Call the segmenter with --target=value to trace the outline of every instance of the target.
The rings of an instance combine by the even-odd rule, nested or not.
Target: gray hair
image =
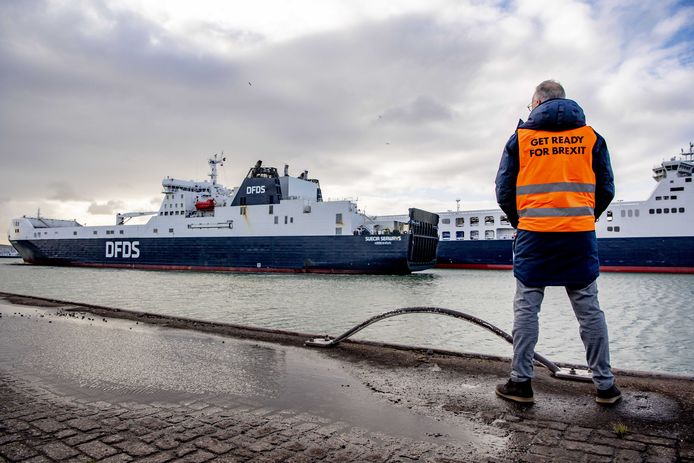
[[[551,99],[560,98],[565,98],[566,96],[564,89],[560,83],[553,80],[547,80],[542,82],[536,87],[534,95],[532,100],[540,100],[540,102],[544,102]]]

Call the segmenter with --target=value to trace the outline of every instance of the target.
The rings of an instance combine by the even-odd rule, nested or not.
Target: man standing
[[[546,286],[564,286],[580,326],[580,333],[597,390],[596,401],[603,404],[614,404],[622,397],[615,384],[610,365],[607,326],[598,302],[596,280],[599,274],[599,266],[595,222],[614,198],[614,180],[605,140],[586,124],[583,111],[577,103],[565,98],[564,88],[557,81],[549,80],[539,84],[533,94],[528,121],[520,124],[505,146],[496,180],[497,201],[513,226],[518,230],[514,245],[513,267],[517,285],[514,307],[513,345],[514,351],[511,376],[508,382],[497,386],[496,395],[517,402],[534,402],[532,386],[534,349],[537,342],[539,329],[538,317]]]

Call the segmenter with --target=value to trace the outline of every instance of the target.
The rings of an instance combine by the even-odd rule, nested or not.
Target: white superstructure
[[[361,234],[380,234],[376,224],[359,210],[356,203],[351,200],[323,201],[318,180],[308,178],[306,170],[297,177],[289,176],[287,166],[283,176],[278,176],[275,169],[262,167],[260,160],[251,170],[240,187],[226,188],[217,182],[217,168],[225,161],[215,156],[209,160],[210,181],[181,180],[168,177],[162,180],[163,199],[157,212],[132,212],[117,214],[115,225],[83,226],[75,221],[58,220],[39,217],[22,217],[13,220],[9,232],[10,241],[41,239],[47,240],[120,238],[264,236],[321,236]],[[127,224],[131,217],[152,215],[145,224]],[[405,218],[398,228],[406,232],[409,218]]]

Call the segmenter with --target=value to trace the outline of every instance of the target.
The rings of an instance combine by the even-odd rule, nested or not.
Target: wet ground
[[[592,384],[554,380],[541,369],[534,384],[537,405],[520,407],[497,398],[492,388],[507,378],[508,360],[461,356],[352,342],[328,351],[302,347],[307,336],[114,310],[10,297],[0,305],[0,460],[19,461],[27,459],[129,461],[135,459],[204,461],[216,459],[226,461],[562,461],[694,461],[694,381],[689,378],[659,377],[621,372],[617,377],[625,399],[615,407],[605,409],[594,402]],[[617,425],[626,427],[626,436],[617,436]]]

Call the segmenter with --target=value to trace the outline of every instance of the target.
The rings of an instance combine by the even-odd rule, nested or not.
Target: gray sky
[[[494,207],[494,178],[503,146],[520,118],[525,118],[534,86],[549,77],[560,81],[585,110],[589,123],[608,140],[620,200],[646,199],[652,188],[651,167],[694,141],[694,10],[689,2],[527,0],[518,2],[466,1],[274,1],[234,2],[205,0],[187,1],[0,1],[0,222],[4,231],[13,216],[41,214],[57,218],[75,218],[90,225],[114,223],[114,211],[157,209],[163,176],[199,180],[207,175],[207,156],[223,151],[229,160],[219,177],[226,186],[235,186],[258,158],[281,169],[286,162],[294,175],[305,169],[320,180],[326,198],[354,197],[369,214],[401,213],[412,206],[435,210],[454,209],[458,197],[463,208]]]

